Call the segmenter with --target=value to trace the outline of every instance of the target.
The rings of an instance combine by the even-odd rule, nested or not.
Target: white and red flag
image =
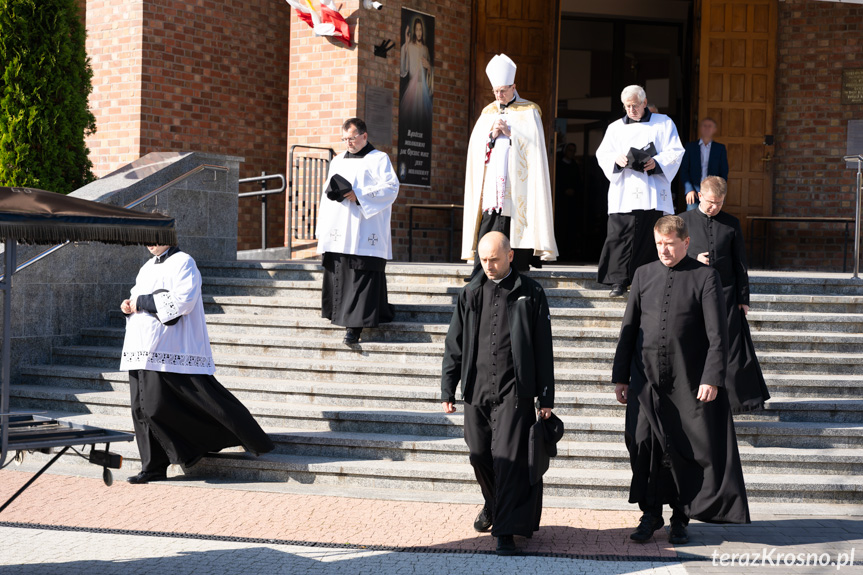
[[[319,0],[319,9],[315,8],[312,0],[285,0],[296,12],[298,17],[313,29],[314,33],[319,36],[330,36],[340,39],[349,49],[352,45],[350,29],[347,23],[336,7],[333,0]]]

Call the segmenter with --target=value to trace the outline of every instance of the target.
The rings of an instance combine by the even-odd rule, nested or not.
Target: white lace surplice
[[[158,311],[156,315],[146,312],[140,312],[128,316],[120,369],[124,371],[143,369],[147,370],[188,374],[213,374],[215,370],[205,318],[201,294],[201,276],[193,258],[182,252],[177,252],[161,263],[156,264],[156,258],[150,259],[140,270],[130,296],[133,301],[140,295],[154,294],[154,300]],[[163,322],[179,318],[175,324],[166,326]]]

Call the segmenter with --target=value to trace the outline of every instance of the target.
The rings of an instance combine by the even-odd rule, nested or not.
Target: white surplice
[[[391,222],[391,207],[398,195],[399,182],[387,154],[377,150],[372,150],[362,157],[346,158],[344,151],[331,161],[326,186],[333,175],[338,174],[351,183],[360,205],[347,200],[340,202],[332,201],[322,193],[316,232],[318,241],[317,254],[328,252],[392,259]]]
[[[140,270],[130,294],[130,299],[135,302],[140,295],[153,295],[157,311],[156,315],[142,310],[127,316],[126,331],[120,367],[121,371],[144,370],[189,374],[213,374],[215,370],[201,296],[201,275],[193,258],[179,250],[159,263],[157,257],[151,258]],[[176,323],[169,325],[162,323],[177,319]]]
[[[618,120],[610,124],[596,153],[596,157],[600,167],[610,182],[608,193],[608,213],[629,213],[635,210],[658,210],[668,214],[674,214],[671,183],[681,164],[684,151],[675,124],[667,115],[652,113],[649,118],[641,122]],[[616,159],[621,155],[626,155],[631,148],[641,149],[652,142],[658,154],[653,158],[662,171],[651,175],[629,169],[616,169]]]

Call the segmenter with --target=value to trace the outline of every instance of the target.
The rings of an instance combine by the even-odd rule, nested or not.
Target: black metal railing
[[[261,249],[267,249],[267,200],[270,195],[280,194],[286,192],[286,182],[283,174],[273,174],[267,175],[266,172],[262,172],[261,176],[239,179],[238,183],[243,184],[260,182],[261,190],[253,192],[241,193],[237,194],[239,198],[254,197],[260,197],[261,207]],[[279,188],[275,189],[266,189],[267,182],[271,180],[279,180],[281,183]]]
[[[321,195],[328,176],[329,164],[335,155],[333,148],[299,145],[292,145],[289,154],[288,203],[286,229],[286,247],[291,251],[293,239],[302,240],[310,240],[314,238],[317,221],[317,213]],[[297,154],[296,149],[316,151],[316,156]]]

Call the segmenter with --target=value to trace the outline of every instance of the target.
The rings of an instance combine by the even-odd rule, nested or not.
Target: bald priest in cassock
[[[728,343],[725,304],[718,272],[688,256],[689,236],[685,223],[679,216],[665,216],[656,223],[653,231],[659,260],[640,267],[635,273],[614,358],[612,378],[618,402],[626,404],[625,435],[632,471],[629,502],[638,504],[643,513],[639,525],[629,538],[643,543],[664,525],[662,506],[669,503],[672,511],[669,541],[674,544],[687,544],[689,518],[718,523],[750,523],[750,516],[734,426],[725,383]]]
[[[504,54],[493,57],[485,69],[496,100],[484,108],[472,132],[469,143],[466,169],[462,251],[462,259],[475,261],[474,276],[481,270],[476,250],[478,241],[489,231],[499,231],[508,237],[514,251],[514,267],[521,272],[528,271],[530,265],[541,266],[541,261],[555,261],[559,255],[554,235],[551,189],[545,139],[539,105],[519,97],[515,84],[516,64]]]
[[[474,530],[482,532],[491,528],[500,555],[516,554],[515,535],[530,537],[539,529],[542,500],[542,481],[532,481],[530,469],[530,431],[539,416],[545,420],[551,419],[554,402],[554,372],[550,313],[545,292],[537,282],[521,274],[511,266],[514,254],[505,235],[493,230],[484,236],[478,246],[484,273],[476,275],[460,293],[446,337],[441,380],[442,406],[445,413],[455,413],[456,391],[460,382],[464,408],[464,437],[469,449],[469,458],[486,503],[474,522]]]
[[[652,233],[654,223],[665,214],[674,214],[671,184],[680,166],[684,152],[675,124],[668,116],[649,111],[647,97],[643,87],[632,85],[622,90],[621,97],[625,112],[623,117],[610,124],[596,154],[598,164],[609,181],[607,234],[598,265],[598,282],[612,286],[610,296],[619,297],[625,293],[637,268],[656,259]]]
[[[275,446],[246,408],[212,376],[215,370],[201,296],[201,275],[193,258],[174,246],[148,246],[152,257],[140,270],[129,297],[120,306],[127,319],[120,369],[129,372],[133,424],[142,464],[141,472],[127,480],[131,483],[140,484],[166,479],[168,464],[181,464],[188,468],[198,462],[205,454],[234,446],[243,446],[247,451],[257,454],[271,451]]]
[[[697,208],[681,214],[681,218],[686,222],[691,238],[688,250],[689,256],[717,270],[719,274],[726,306],[729,337],[729,354],[726,375],[726,388],[733,413],[761,409],[770,396],[756,354],[746,316],[749,310],[750,292],[743,234],[739,220],[734,216],[722,210],[727,193],[727,181],[718,176],[709,176],[701,182],[698,194],[699,202]]]
[[[365,122],[357,117],[343,122],[341,139],[347,149],[331,161],[325,190],[321,198],[316,234],[318,241],[317,252],[322,255],[324,271],[322,290],[322,317],[346,328],[344,343],[350,345],[358,343],[363,329],[392,321],[394,317],[394,308],[388,301],[385,271],[387,261],[392,259],[391,222],[391,207],[399,193],[399,182],[387,154],[377,150],[369,141]]]

